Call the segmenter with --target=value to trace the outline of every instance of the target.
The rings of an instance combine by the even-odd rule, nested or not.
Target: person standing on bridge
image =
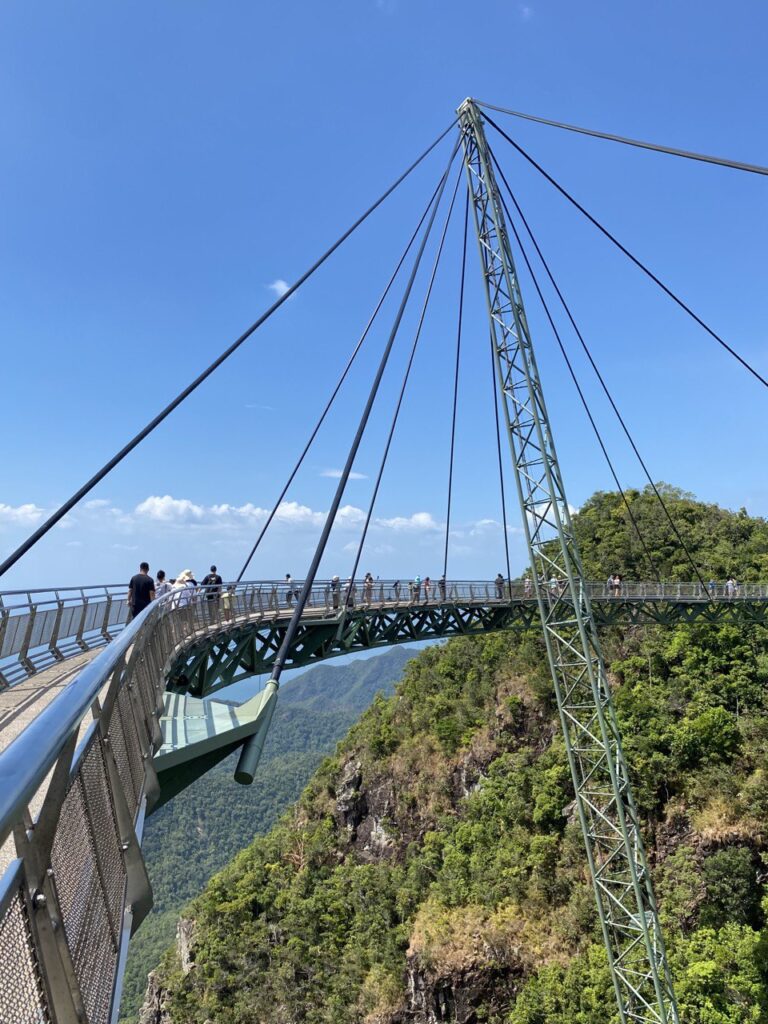
[[[732,598],[736,596],[738,590],[738,586],[736,581],[732,573],[728,578],[726,582],[726,594],[728,598]]]
[[[169,593],[172,588],[170,583],[166,579],[166,574],[164,570],[158,570],[156,577],[155,595],[157,599],[161,598],[164,594]]]
[[[189,606],[192,602],[194,597],[194,592],[197,585],[194,579],[193,572],[189,569],[184,569],[177,576],[174,582],[172,602],[176,608]]]
[[[504,578],[501,573],[498,573],[495,579],[496,597],[498,600],[502,600],[504,593]]]
[[[446,591],[447,587],[445,573],[438,579],[438,587],[439,595],[441,602],[446,602]]]
[[[149,574],[149,565],[145,562],[141,562],[138,573],[132,577],[129,583],[127,599],[131,619],[141,613],[156,597],[154,580]]]
[[[216,565],[211,565],[209,573],[202,580],[202,586],[208,588],[205,592],[207,600],[212,601],[220,599],[221,587],[223,582],[222,577],[218,574]]]
[[[209,573],[203,578],[202,583],[204,599],[204,607],[212,619],[217,613],[221,593],[222,577],[218,574],[216,565],[211,565]]]
[[[413,581],[412,586],[412,592],[413,600],[417,602],[420,600],[421,592],[421,585],[422,583],[420,575],[417,575]]]

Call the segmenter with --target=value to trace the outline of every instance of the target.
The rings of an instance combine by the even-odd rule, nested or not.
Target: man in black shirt
[[[208,600],[215,600],[219,598],[221,586],[223,581],[221,576],[217,572],[217,567],[213,564],[210,568],[210,573],[206,575],[202,581],[202,586],[208,588],[205,593]]]
[[[148,606],[155,597],[155,586],[153,578],[149,574],[149,564],[143,561],[140,565],[140,572],[132,577],[129,584],[128,595],[128,604],[131,618],[135,617]]]

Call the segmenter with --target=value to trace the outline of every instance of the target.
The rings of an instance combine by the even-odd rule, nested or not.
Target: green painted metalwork
[[[160,720],[163,742],[153,760],[160,788],[160,797],[150,810],[154,812],[253,736],[260,737],[262,746],[270,725],[275,701],[265,689],[242,705],[236,706],[213,699],[204,701],[186,694],[166,693],[164,712]]]
[[[677,1024],[679,1018],[645,852],[601,651],[597,622],[588,592],[567,501],[502,208],[480,112],[469,98],[459,109],[459,122],[489,313],[491,340],[533,577],[532,584],[538,604],[595,895],[622,1024]]]
[[[462,599],[424,605],[373,605],[348,612],[342,634],[338,634],[339,619],[333,615],[327,619],[307,618],[286,661],[289,668],[305,667],[332,657],[404,643],[486,633],[506,629],[540,628],[538,601],[520,596],[509,597],[500,602],[481,595],[474,600]],[[269,674],[287,627],[289,610],[276,608],[269,619],[260,615],[236,623],[216,622],[207,633],[201,630],[178,655],[168,671],[167,690],[205,698],[253,675]],[[687,597],[635,597],[628,598],[592,598],[591,606],[597,627],[659,625],[667,626],[697,622],[765,627],[768,623],[768,599],[756,597],[729,601]],[[591,585],[597,592],[605,588]]]

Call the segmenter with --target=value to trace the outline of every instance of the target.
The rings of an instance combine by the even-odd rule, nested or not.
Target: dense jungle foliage
[[[143,1019],[176,1024],[389,1024],[446,1021],[474,1024],[613,1024],[617,1020],[549,678],[539,633],[503,633],[431,647],[409,664],[393,698],[376,700],[276,826],[236,857],[186,910],[193,938],[189,950],[166,953]],[[768,1024],[768,900],[765,849],[768,802],[768,629],[696,624],[612,629],[603,638],[660,908],[684,1024]],[[768,580],[768,522],[696,502],[691,496],[664,488],[673,518],[707,577]],[[585,503],[575,520],[587,574],[601,579],[614,570],[628,579],[648,577],[619,496],[601,492]],[[651,495],[631,491],[632,508],[663,579],[691,579],[691,573]]]
[[[234,782],[233,776],[237,755],[227,759],[148,819],[145,831],[143,849],[154,892],[155,906],[131,943],[121,1008],[123,1022],[135,1021],[145,991],[148,974],[174,938],[178,916],[185,903],[201,892],[208,879],[256,836],[267,831],[290,804],[295,801],[322,760],[378,693],[390,694],[413,650],[398,646],[374,658],[319,665],[284,684],[262,760],[259,783],[245,788]]]

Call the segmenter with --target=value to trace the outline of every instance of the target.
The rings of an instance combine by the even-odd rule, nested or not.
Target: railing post
[[[57,646],[62,617],[63,618],[64,602],[60,597],[59,592],[55,591],[57,610],[51,637],[49,644],[49,650],[57,661],[64,660],[64,655]],[[1,635],[0,637],[0,648],[1,646]]]
[[[3,605],[2,596],[0,596],[0,651],[2,651],[3,644],[10,612],[8,608]],[[1,671],[0,674],[0,689],[7,688],[8,683]]]
[[[83,602],[79,626],[74,640],[83,651],[88,651],[88,645],[84,642],[83,637],[88,605],[88,598],[81,589],[81,595]]]
[[[31,595],[28,594],[29,617],[24,637],[19,654],[19,661],[30,675],[34,673],[35,669],[33,664],[28,657],[29,646],[35,619],[37,608],[32,602]]]
[[[112,595],[106,592],[106,604],[104,616],[102,622],[101,634],[107,642],[110,642],[112,638],[109,632],[109,620],[112,603]]]

